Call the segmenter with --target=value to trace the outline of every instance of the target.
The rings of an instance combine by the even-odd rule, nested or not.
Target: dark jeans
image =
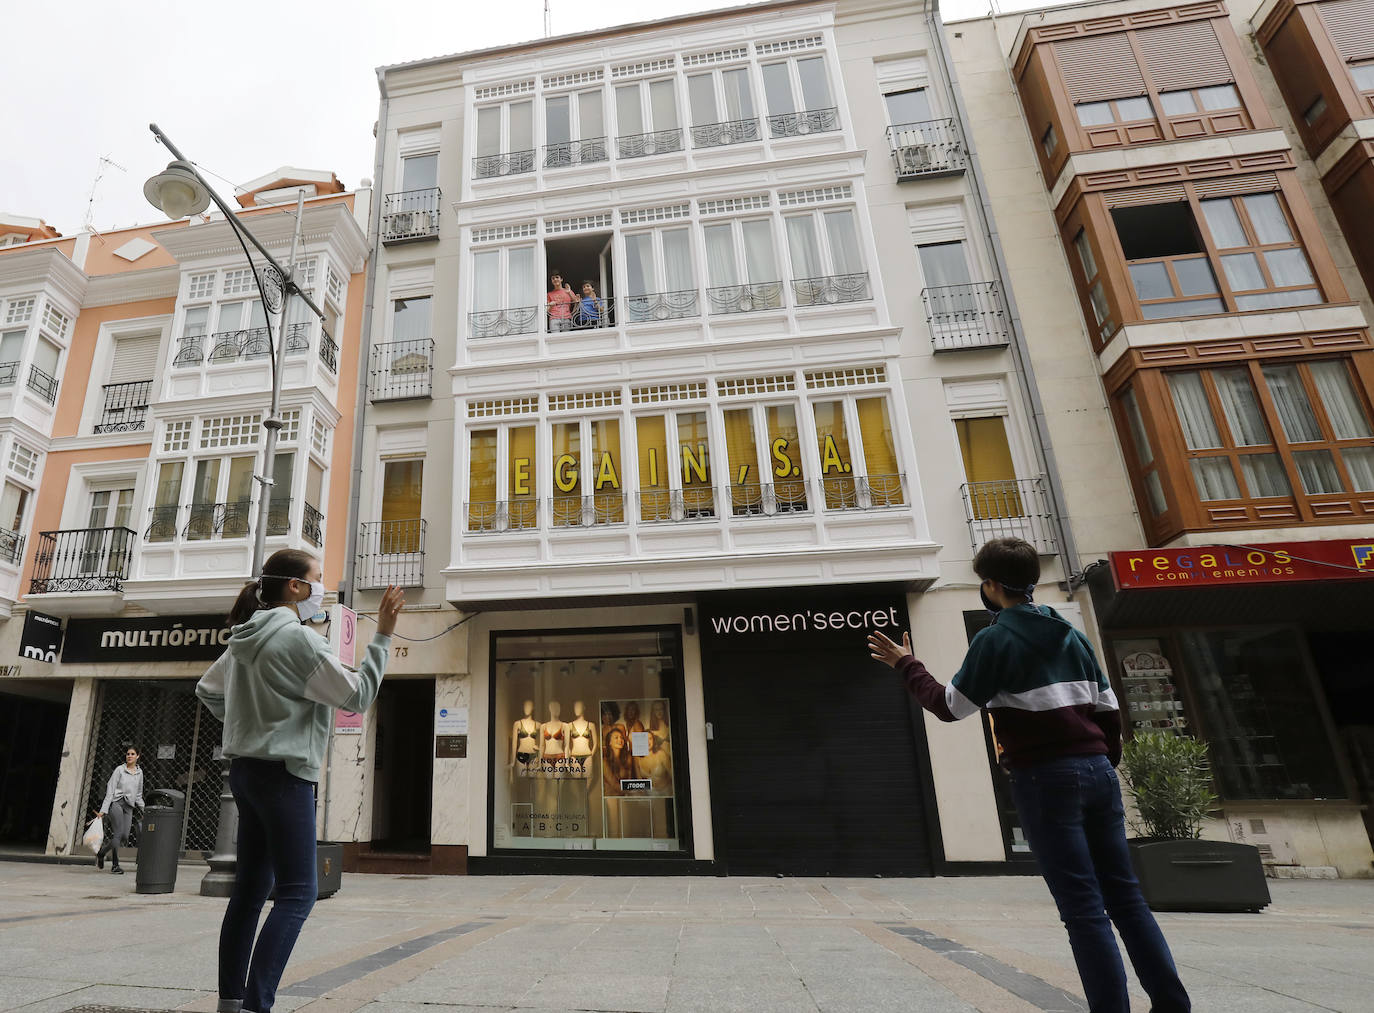
[[[111,831],[100,851],[111,855],[112,868],[120,868],[118,849],[119,844],[127,844],[128,836],[133,822],[135,809],[125,799],[119,798],[113,802],[107,816]]]
[[[219,999],[242,1000],[243,1011],[270,1013],[281,976],[303,925],[315,902],[317,889],[314,785],[288,773],[283,762],[238,758],[231,760],[230,785],[239,812],[236,880],[222,923],[219,950]],[[273,907],[258,934],[258,918],[275,883],[276,893]]]
[[[1111,927],[1114,922],[1139,979],[1156,1013],[1174,1013],[1192,1008],[1165,940],[1143,897],[1132,868],[1124,830],[1124,811],[1117,774],[1105,756],[1064,757],[1012,772],[1012,794],[1028,840],[1066,929],[1091,1013],[1130,1013],[1125,970]]]

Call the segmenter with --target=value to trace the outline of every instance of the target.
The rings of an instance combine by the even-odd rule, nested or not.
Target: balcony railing
[[[535,499],[522,499],[511,501],[490,501],[468,502],[464,507],[467,518],[467,529],[469,533],[486,533],[499,531],[533,529],[538,525],[538,505]]]
[[[974,348],[1002,347],[1009,343],[1009,320],[996,282],[979,282],[923,289],[922,298],[935,352]]]
[[[643,490],[638,493],[639,507],[639,519],[644,522],[664,522],[714,518],[717,514],[714,488],[697,486],[679,490]]]
[[[327,331],[322,330],[320,343],[319,356],[321,361],[331,374],[337,374],[338,368],[338,346]]]
[[[736,483],[727,487],[726,492],[730,501],[732,516],[767,516],[790,515],[809,512],[811,508],[808,493],[809,481],[801,479],[770,484],[762,483]]]
[[[783,285],[781,281],[710,287],[706,291],[708,311],[712,314],[746,313],[758,310],[781,308],[783,303]]]
[[[17,380],[19,361],[0,362],[0,387],[16,385]]]
[[[263,358],[271,355],[271,344],[268,330],[265,326],[214,333],[210,335],[208,342],[211,350],[207,359],[211,364]]]
[[[58,388],[58,380],[36,366],[31,366],[27,383],[29,389],[37,394],[51,405],[55,405]]]
[[[128,575],[129,564],[137,537],[137,533],[126,527],[109,527],[39,532],[30,594],[103,591],[120,591]]]
[[[0,528],[0,562],[8,563],[17,565],[22,559],[25,542],[25,535],[6,529]]]
[[[699,315],[698,293],[696,289],[625,296],[622,300],[628,322],[631,323],[693,317]]]
[[[402,587],[424,586],[424,547],[426,523],[423,519],[391,520],[361,523],[358,553],[358,584],[364,588],[381,588],[391,585]]]
[[[871,298],[868,272],[863,272],[792,280],[794,295],[798,306],[834,304],[867,300]]]
[[[103,385],[104,397],[104,407],[99,421],[93,428],[94,433],[132,432],[144,429],[146,424],[152,381],[144,380],[124,383]]]
[[[176,539],[180,529],[179,518],[182,507],[176,503],[166,505],[157,505],[150,508],[150,522],[144,536],[145,540],[149,542],[166,542]]]
[[[585,496],[555,496],[550,499],[550,515],[552,524],[555,528],[582,527],[601,525],[621,524],[626,522],[626,498],[624,493],[599,493]]]
[[[377,344],[372,348],[368,384],[369,399],[373,402],[426,398],[431,397],[434,343],[431,338]]]
[[[547,304],[545,309],[546,327],[549,332],[593,329],[616,325],[616,301],[613,297],[592,297],[579,297],[576,302],[569,304]]]
[[[967,162],[963,140],[953,119],[938,119],[890,126],[887,133],[898,182],[924,177],[960,173],[965,170]]]
[[[691,132],[694,147],[704,147],[719,146],[760,140],[761,136],[759,120],[755,117],[693,126]]]
[[[961,488],[974,551],[990,538],[1014,537],[1029,541],[1041,554],[1052,554],[1057,551],[1054,533],[1053,518],[1045,477],[1037,476],[1033,478],[966,483]]]
[[[317,547],[321,546],[322,540],[323,513],[307,501],[303,505],[302,535],[306,540]]]
[[[173,367],[179,367],[199,365],[204,361],[204,348],[208,335],[201,333],[184,335],[178,339],[178,350],[172,361]]]
[[[839,129],[838,107],[820,109],[771,115],[767,117],[771,134],[775,137],[801,136],[813,133],[831,131]]]
[[[473,160],[473,174],[475,179],[485,179],[532,172],[535,166],[535,149],[476,156]]]
[[[604,162],[609,159],[609,151],[608,136],[553,143],[544,146],[544,159],[543,164],[545,168],[557,168]]]
[[[228,539],[246,537],[250,531],[254,505],[249,499],[222,503],[192,503],[189,509],[189,519],[182,536],[192,541],[216,538]]]
[[[516,334],[533,333],[537,331],[539,316],[539,306],[531,306],[475,311],[469,313],[470,336],[474,338],[501,337]]]
[[[673,128],[617,137],[617,153],[620,158],[634,158],[679,151],[683,150],[683,136],[681,128]]]
[[[381,222],[381,236],[384,245],[438,237],[441,200],[441,190],[437,187],[388,194],[383,203]]]
[[[268,536],[280,536],[289,533],[290,527],[290,515],[292,500],[288,498],[273,498],[268,501],[267,532]]]

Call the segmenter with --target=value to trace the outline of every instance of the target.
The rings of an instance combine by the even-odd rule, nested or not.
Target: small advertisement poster
[[[334,729],[335,735],[361,734],[363,729],[363,714],[340,709],[335,712]]]
[[[468,707],[438,707],[436,711],[434,732],[436,736],[464,736],[468,734],[469,712]]]
[[[62,644],[62,622],[60,618],[31,610],[26,613],[21,642],[21,654],[24,659],[43,661],[47,663],[56,663]]]

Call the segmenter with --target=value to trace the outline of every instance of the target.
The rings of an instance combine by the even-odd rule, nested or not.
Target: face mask
[[[1002,606],[990,599],[980,584],[979,592],[982,603],[986,610],[994,616],[998,615],[1002,610]]]
[[[305,599],[294,604],[302,622],[307,621],[320,611],[325,593],[325,587],[322,581],[313,581],[309,583],[310,589],[310,595]]]

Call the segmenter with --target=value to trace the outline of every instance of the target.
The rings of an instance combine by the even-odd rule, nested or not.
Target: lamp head
[[[208,188],[199,180],[186,162],[175,159],[160,173],[147,180],[144,185],[144,193],[147,200],[171,219],[175,220],[203,212],[211,202]]]

